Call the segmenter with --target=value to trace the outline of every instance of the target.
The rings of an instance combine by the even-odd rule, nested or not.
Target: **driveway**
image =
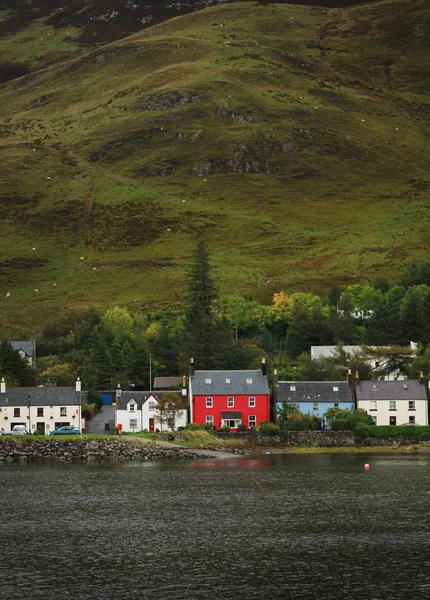
[[[105,430],[105,423],[109,423],[115,420],[115,407],[110,405],[105,405],[107,406],[102,406],[101,410],[95,414],[95,416],[88,421],[86,433],[93,434],[104,434],[109,432]]]

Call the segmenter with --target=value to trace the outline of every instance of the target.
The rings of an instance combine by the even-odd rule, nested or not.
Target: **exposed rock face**
[[[137,174],[142,177],[160,176],[163,177],[171,175],[174,173],[178,165],[176,161],[167,161],[156,163],[152,163],[145,165],[141,167],[137,170]]]
[[[198,101],[201,97],[195,92],[189,92],[183,91],[179,92],[173,91],[159,95],[155,94],[150,94],[138,99],[130,105],[130,109],[137,112],[141,112],[179,108]]]
[[[219,108],[218,113],[219,116],[224,119],[240,123],[260,123],[264,121],[264,119],[262,115],[256,111],[247,112],[233,111],[228,110],[227,106],[224,105]]]
[[[207,458],[195,452],[178,448],[169,448],[153,445],[149,445],[120,440],[116,438],[110,439],[97,439],[86,441],[71,441],[49,440],[21,441],[0,439],[0,462],[38,461],[47,459],[61,461],[84,460],[169,460]]]

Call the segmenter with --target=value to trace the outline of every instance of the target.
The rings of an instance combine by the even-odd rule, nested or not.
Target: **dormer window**
[[[246,378],[246,383],[248,384],[252,384],[253,382],[252,378]]]
[[[290,385],[290,391],[296,391],[296,386],[294,385]]]
[[[230,378],[226,378],[225,381],[226,384],[230,384],[231,383],[231,379]]]
[[[135,410],[136,405],[134,401],[131,401],[129,405],[129,410],[130,412],[134,412]]]
[[[211,384],[212,382],[211,378],[206,378],[205,381],[206,384]]]
[[[336,386],[333,386],[333,390],[334,392],[338,392],[339,390],[340,389]]]

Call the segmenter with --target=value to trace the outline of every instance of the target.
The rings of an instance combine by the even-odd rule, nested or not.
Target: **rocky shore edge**
[[[168,460],[191,460],[212,458],[209,454],[178,447],[165,447],[152,444],[136,443],[129,441],[122,441],[114,438],[110,439],[66,441],[56,440],[42,440],[28,441],[8,440],[0,438],[0,463],[7,463],[33,461],[45,461],[52,460],[62,462],[68,461],[113,460],[128,460],[145,461]]]

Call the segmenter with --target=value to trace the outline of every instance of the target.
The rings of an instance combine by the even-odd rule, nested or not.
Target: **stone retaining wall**
[[[0,439],[0,462],[34,461],[53,460],[57,461],[96,460],[137,460],[150,461],[166,459],[189,459],[208,458],[195,452],[180,448],[166,448],[159,446],[121,441],[114,439],[104,439],[84,441],[34,440]]]
[[[287,433],[286,445],[291,446],[322,447],[335,447],[368,446],[374,447],[389,446],[410,446],[415,444],[430,445],[430,442],[421,440],[417,438],[406,437],[378,438],[371,437],[361,438],[356,437],[353,432],[346,431],[342,432],[327,431],[323,432],[314,431],[304,432],[296,431],[292,431]]]

